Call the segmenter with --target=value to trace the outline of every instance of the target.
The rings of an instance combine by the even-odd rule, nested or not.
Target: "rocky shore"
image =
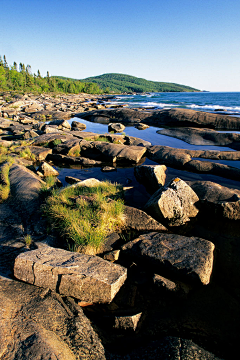
[[[10,195],[1,198],[0,279],[1,307],[0,316],[0,359],[8,360],[15,359],[126,359],[233,359],[238,351],[240,287],[239,283],[240,257],[239,227],[240,213],[240,190],[220,185],[216,182],[199,180],[185,181],[179,176],[166,181],[169,168],[196,174],[207,174],[239,182],[240,169],[213,161],[218,160],[240,161],[240,140],[238,134],[219,134],[216,129],[239,130],[240,118],[181,109],[154,111],[111,108],[107,98],[83,94],[70,96],[23,95],[8,100],[6,93],[0,100],[0,147],[2,159],[0,179],[1,191],[9,185]],[[44,200],[43,192],[48,176],[59,177],[56,165],[88,168],[101,168],[103,173],[114,172],[120,167],[134,167],[136,182],[147,191],[147,200],[141,208],[134,204],[132,196],[133,186],[124,187],[124,223],[118,230],[109,233],[103,246],[94,254],[72,252],[59,232],[50,230],[42,211]],[[124,126],[130,124],[143,129],[149,126],[168,126],[162,132],[170,136],[175,136],[192,143],[200,142],[230,146],[234,151],[183,150],[149,143],[139,138],[123,134]],[[91,133],[81,121],[66,121],[73,116],[109,125],[109,132],[105,134]],[[64,180],[75,187],[90,187],[100,183],[97,179],[80,180],[69,176]],[[85,196],[80,199],[91,204],[92,198]],[[153,161],[153,165],[144,165],[145,158]],[[9,169],[8,177],[4,176],[6,163]],[[56,181],[54,187],[62,187],[61,181]],[[80,201],[76,196],[71,204]]]

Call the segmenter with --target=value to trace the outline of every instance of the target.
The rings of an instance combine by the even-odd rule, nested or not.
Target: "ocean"
[[[161,109],[182,108],[186,108],[201,111],[220,113],[237,116],[240,116],[240,92],[207,92],[191,93],[181,92],[179,93],[150,93],[139,95],[122,95],[116,96],[112,103],[117,104],[128,104],[129,107],[134,108],[142,108]]]

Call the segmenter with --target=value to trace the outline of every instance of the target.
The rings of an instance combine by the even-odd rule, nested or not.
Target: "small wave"
[[[190,105],[185,105],[191,108],[197,108],[208,109],[215,110],[220,109],[224,111],[235,111],[239,112],[240,111],[240,107],[229,107],[218,105],[201,105],[194,104]]]

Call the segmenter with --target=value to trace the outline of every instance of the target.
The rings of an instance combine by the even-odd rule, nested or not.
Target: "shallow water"
[[[59,167],[57,168],[60,174],[58,178],[62,181],[63,185],[66,186],[65,176],[72,176],[84,180],[88,178],[94,177],[102,181],[107,180],[118,183],[126,187],[130,187],[126,194],[126,203],[141,208],[143,208],[150,196],[142,185],[138,183],[134,175],[134,166],[130,167],[117,167],[115,172],[103,172],[100,167],[94,167],[84,168],[80,166],[72,166],[70,167]],[[151,127],[145,130],[139,130],[129,125],[123,132],[127,135],[137,137],[150,142],[154,145],[161,145],[184,149],[191,149],[196,150],[200,149],[217,150],[222,150],[235,151],[227,147],[191,145],[175,138],[163,135],[157,134],[156,131],[162,129],[160,128]],[[175,177],[179,177],[186,181],[195,181],[199,180],[212,181],[228,187],[240,189],[240,184],[238,181],[227,179],[221,177],[208,174],[199,174],[167,167],[166,177],[166,184]],[[108,132],[108,126],[105,124],[94,123],[78,118],[73,118],[68,122],[77,121],[86,124],[86,130],[85,131],[103,134]],[[240,161],[214,160],[200,159],[204,161],[211,161],[220,163],[234,167],[240,168]],[[146,158],[143,165],[158,165],[158,164]]]

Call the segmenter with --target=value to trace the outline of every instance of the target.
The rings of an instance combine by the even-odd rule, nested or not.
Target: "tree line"
[[[5,55],[0,57],[0,91],[7,91],[27,92],[42,93],[69,93],[76,94],[80,93],[99,94],[103,92],[96,83],[84,82],[79,80],[71,79],[65,79],[58,77],[54,77],[50,76],[48,71],[46,77],[43,77],[38,69],[37,74],[33,73],[30,65],[26,65],[23,63],[16,64],[18,63],[14,62],[13,65],[9,66],[6,59]]]

